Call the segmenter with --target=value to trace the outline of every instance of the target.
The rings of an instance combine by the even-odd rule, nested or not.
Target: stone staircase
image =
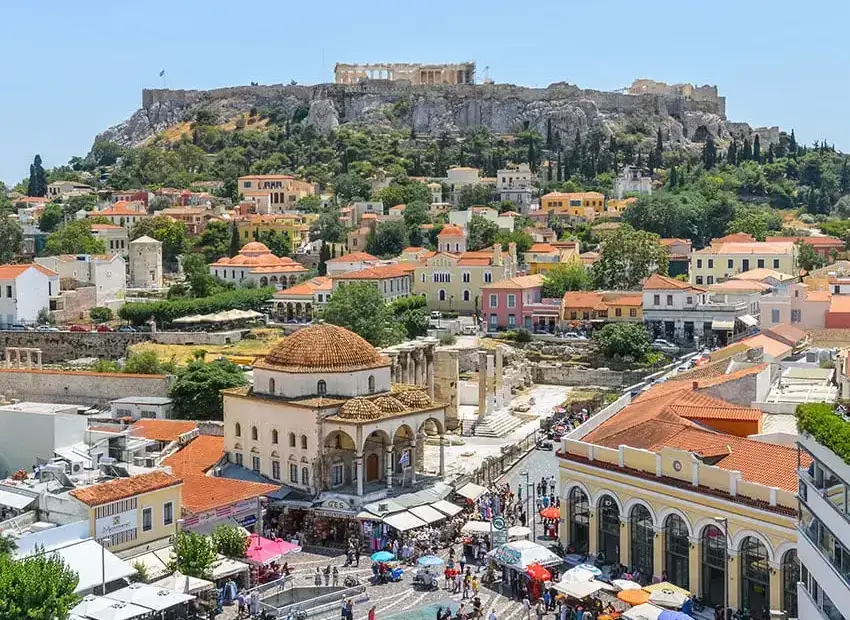
[[[486,416],[483,420],[479,420],[476,424],[474,434],[479,437],[501,438],[525,423],[525,420],[513,415],[507,410],[495,412]]]

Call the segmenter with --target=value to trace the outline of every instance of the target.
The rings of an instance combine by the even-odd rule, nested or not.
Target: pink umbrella
[[[287,554],[301,551],[301,547],[278,538],[273,540],[265,538],[255,534],[249,536],[249,545],[246,554],[247,559],[254,564],[260,564],[264,565],[272,562]]]

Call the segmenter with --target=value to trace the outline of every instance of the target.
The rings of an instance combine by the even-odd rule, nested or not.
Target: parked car
[[[134,333],[137,331],[133,326],[127,325],[122,325],[115,331],[122,332],[129,332]]]
[[[69,331],[74,332],[89,332],[92,330],[91,329],[85,326],[74,324],[70,326]]]
[[[473,336],[478,333],[478,329],[476,325],[464,325],[462,329],[462,334],[468,336]]]
[[[431,311],[430,314],[430,319],[434,320],[438,320],[441,319],[441,315],[440,311]]]
[[[679,353],[680,347],[666,340],[662,339],[655,339],[652,344],[652,348],[660,351],[667,354],[671,355],[675,355]]]
[[[587,336],[580,334],[576,332],[566,332],[562,337],[567,340],[584,341],[588,340]]]
[[[96,327],[95,331],[99,332],[100,333],[107,333],[116,331],[113,328],[106,324],[100,324]]]
[[[53,326],[45,325],[38,325],[40,326],[36,327],[36,331],[45,332],[56,332],[60,331],[59,328]]]
[[[22,324],[11,324],[13,325],[9,325],[6,329],[9,331],[30,331],[32,328],[26,326]]]

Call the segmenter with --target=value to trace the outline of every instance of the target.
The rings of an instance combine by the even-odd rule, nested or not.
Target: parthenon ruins
[[[380,79],[392,81],[409,81],[411,85],[446,84],[475,84],[475,62],[470,62],[455,64],[420,64],[398,63],[354,64],[337,63],[335,67],[335,83],[353,85],[364,79]]]

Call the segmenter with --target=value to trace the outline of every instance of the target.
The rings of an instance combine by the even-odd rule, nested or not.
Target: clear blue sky
[[[446,62],[476,60],[480,79],[487,64],[494,80],[538,87],[560,80],[595,89],[620,89],[639,76],[666,81],[716,84],[726,98],[729,119],[796,130],[798,139],[808,142],[826,137],[844,151],[850,150],[850,37],[846,34],[850,11],[849,0],[760,0],[670,1],[542,0],[531,3],[477,0],[416,2],[373,0],[367,2],[260,0],[244,3],[215,0],[82,0],[43,0],[39,2],[7,2],[3,8],[4,33],[0,40],[0,179],[14,184],[25,176],[34,153],[41,153],[46,166],[64,164],[71,156],[86,154],[97,132],[130,116],[141,104],[141,88],[160,86],[159,70],[166,69],[167,87],[201,89],[250,83],[331,82],[334,62],[403,61]]]

